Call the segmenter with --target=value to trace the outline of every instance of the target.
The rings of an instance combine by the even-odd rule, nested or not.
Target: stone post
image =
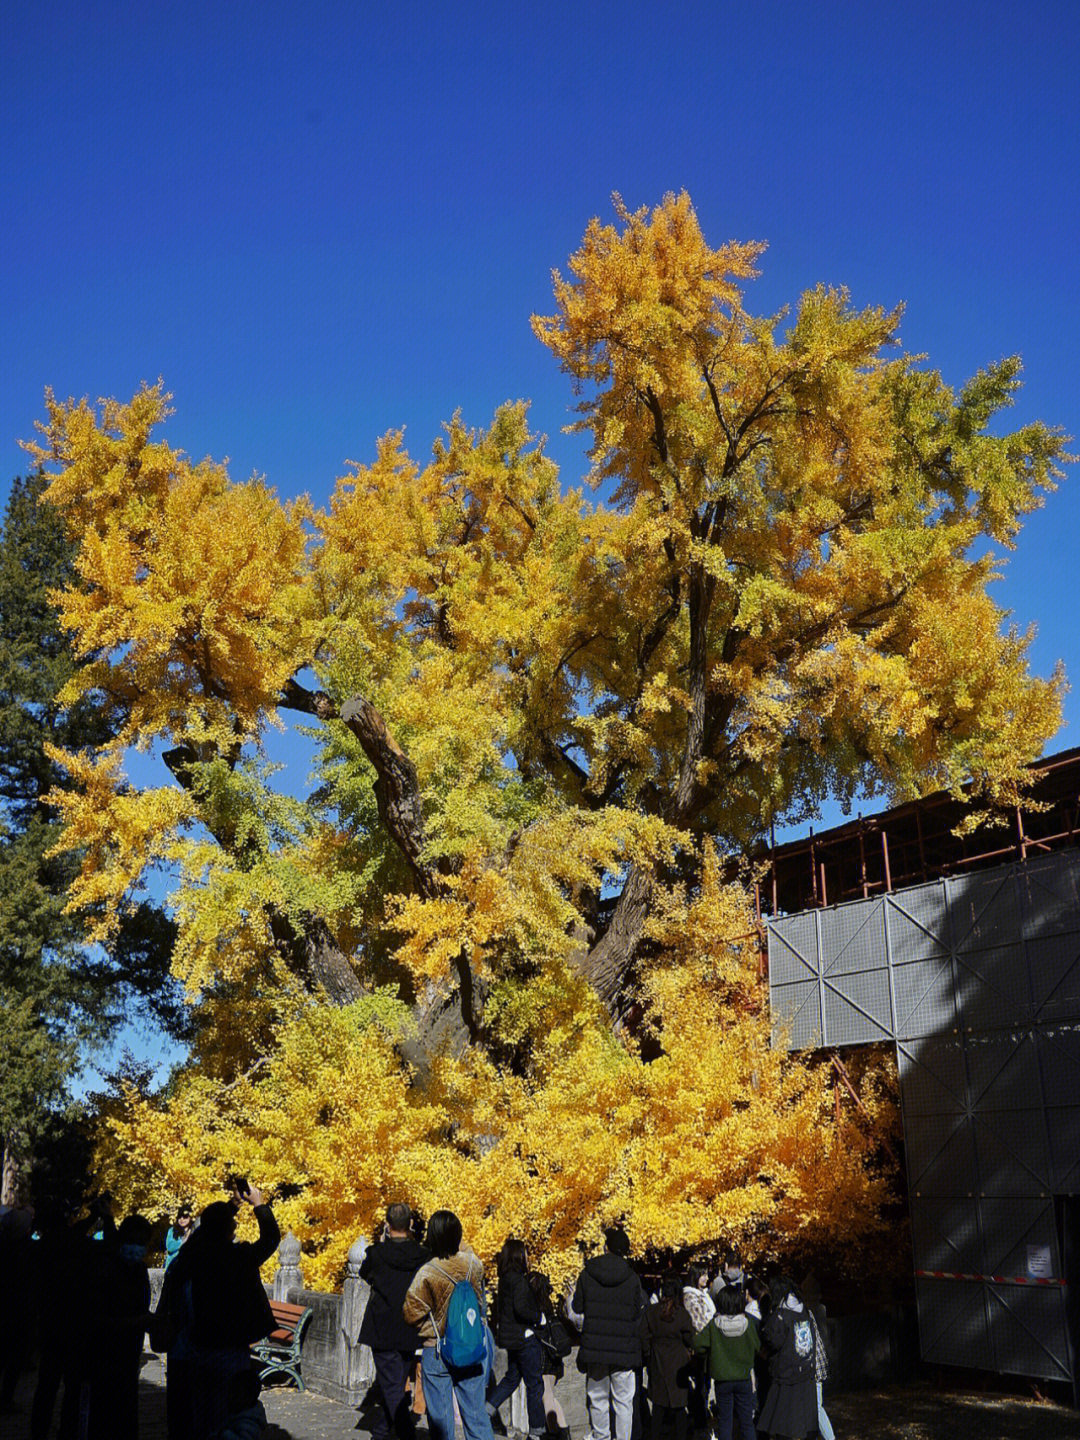
[[[339,1357],[339,1371],[345,1396],[344,1403],[351,1405],[359,1404],[376,1377],[370,1347],[359,1344],[359,1334],[368,1298],[370,1288],[366,1281],[361,1280],[359,1272],[367,1249],[367,1240],[362,1237],[354,1242],[347,1255],[341,1302],[341,1320],[338,1339]]]
[[[272,1286],[272,1298],[280,1302],[287,1302],[291,1291],[300,1291],[303,1287],[303,1279],[300,1264],[301,1246],[297,1237],[290,1231],[282,1239],[278,1248],[278,1268],[274,1276]]]

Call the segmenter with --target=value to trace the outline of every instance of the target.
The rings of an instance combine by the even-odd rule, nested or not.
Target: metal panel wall
[[[923,1355],[930,1360],[1059,1380],[1073,1378],[1054,1196],[1080,1193],[1080,852],[1067,850],[999,869],[961,876],[842,906],[772,919],[769,923],[770,985],[775,1041],[794,1049],[839,1046],[891,1039],[896,1043],[904,1120]]]

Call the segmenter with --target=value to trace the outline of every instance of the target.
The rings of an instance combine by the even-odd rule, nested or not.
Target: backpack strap
[[[428,1311],[431,1318],[432,1326],[435,1338],[435,1349],[437,1354],[441,1357],[441,1341],[443,1337],[440,1334],[435,1313],[432,1307],[428,1306]],[[433,1260],[427,1263],[434,1269],[453,1284],[455,1283],[445,1270],[439,1265]]]

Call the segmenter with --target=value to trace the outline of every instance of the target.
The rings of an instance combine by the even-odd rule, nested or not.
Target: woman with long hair
[[[527,1279],[528,1268],[526,1247],[521,1240],[511,1237],[505,1241],[496,1259],[498,1282],[495,1308],[496,1332],[500,1344],[507,1352],[507,1371],[488,1399],[494,1414],[498,1413],[499,1406],[524,1382],[527,1402],[529,1435],[532,1440],[540,1440],[547,1430],[544,1405],[543,1356],[539,1333],[543,1317],[540,1301]]]
[[[818,1408],[815,1369],[815,1327],[808,1307],[795,1283],[785,1275],[770,1281],[770,1310],[762,1326],[762,1337],[769,1355],[770,1387],[757,1421],[758,1429],[766,1435],[791,1440],[800,1440],[816,1433],[818,1426]]]
[[[692,1323],[695,1334],[701,1333],[717,1313],[715,1303],[710,1293],[708,1268],[702,1264],[696,1264],[690,1268],[683,1290],[683,1303]],[[708,1421],[708,1403],[709,1381],[705,1357],[695,1352],[689,1374],[690,1389],[689,1402],[690,1415],[696,1428],[704,1428]]]
[[[540,1332],[543,1361],[543,1402],[548,1433],[554,1432],[558,1440],[570,1440],[570,1433],[557,1388],[565,1373],[564,1356],[569,1354],[572,1338],[566,1321],[556,1310],[549,1277],[537,1271],[529,1271],[527,1279],[541,1307],[543,1321]]]
[[[692,1358],[693,1325],[682,1299],[682,1287],[677,1275],[668,1275],[662,1282],[661,1297],[657,1303],[646,1306],[642,1317],[641,1332],[648,1374],[652,1440],[658,1440],[665,1422],[673,1422],[676,1440],[686,1440],[688,1428],[689,1371]]]

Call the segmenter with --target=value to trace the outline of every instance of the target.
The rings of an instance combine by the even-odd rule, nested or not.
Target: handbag
[[[422,1366],[419,1357],[415,1362],[411,1378],[406,1387],[407,1391],[411,1388],[411,1413],[415,1416],[423,1416],[426,1412],[426,1406],[422,1381]]]
[[[537,1332],[542,1345],[558,1358],[563,1359],[569,1356],[573,1348],[573,1341],[567,1328],[562,1321],[556,1318],[551,1318],[544,1323]]]

